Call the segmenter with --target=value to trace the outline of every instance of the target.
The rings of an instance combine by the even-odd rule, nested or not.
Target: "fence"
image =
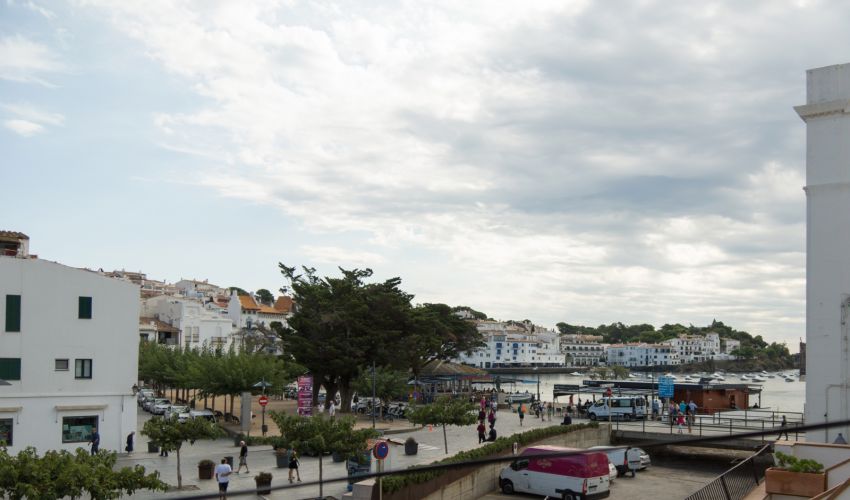
[[[759,412],[733,412],[709,414],[697,414],[691,422],[691,426],[684,429],[686,434],[695,434],[699,436],[724,435],[732,436],[737,432],[746,432],[754,430],[760,430],[765,433],[759,438],[763,443],[770,440],[769,432],[783,433],[787,439],[798,441],[806,435],[798,429],[805,425],[801,414],[794,412],[774,412],[763,410]],[[668,432],[672,434],[678,431],[677,425],[671,423],[668,415],[664,414],[661,420],[656,421],[645,418],[637,422],[624,422],[620,419],[611,419],[614,430],[620,431],[622,425],[624,430],[647,432]],[[782,415],[787,415],[786,427],[780,425]]]
[[[765,470],[773,463],[767,456],[771,451],[771,445],[766,445],[757,452],[727,471],[699,490],[686,498],[686,500],[741,500],[757,487],[764,478]]]

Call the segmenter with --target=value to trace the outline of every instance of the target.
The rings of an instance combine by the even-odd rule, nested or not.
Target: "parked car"
[[[608,464],[609,466],[609,482],[613,482],[618,476],[618,472],[616,468],[609,458]]]
[[[165,415],[168,410],[171,406],[170,400],[166,399],[159,402],[152,406],[151,413],[155,415]]]
[[[605,420],[609,418],[609,414],[612,419],[622,419],[629,420],[646,418],[646,400],[642,397],[605,397],[596,401],[593,405],[588,408],[587,413],[589,420],[595,420],[600,419]]]
[[[616,468],[619,475],[624,475],[630,471],[633,477],[637,471],[646,467],[642,465],[642,455],[646,455],[648,462],[648,456],[641,448],[604,446],[597,446],[589,448],[589,450],[596,450],[605,453]]]
[[[216,422],[216,417],[214,413],[210,410],[191,410],[189,413],[190,418],[195,419],[202,418],[207,420],[211,422]]]
[[[137,394],[137,401],[140,406],[146,398],[154,398],[155,392],[151,389],[141,389]]]
[[[188,406],[182,405],[171,405],[166,412],[166,416],[169,418],[173,418],[183,413],[188,413],[190,410]]]
[[[521,492],[558,498],[579,499],[592,499],[608,497],[610,493],[610,473],[609,460],[605,453],[589,451],[569,455],[537,458],[522,458],[526,456],[552,452],[581,451],[576,449],[542,445],[527,448],[507,467],[500,472],[499,483],[503,493]]]
[[[156,405],[166,401],[170,401],[166,398],[153,398],[155,399],[146,400],[144,404],[143,403],[143,408],[147,411],[152,412],[153,409]]]

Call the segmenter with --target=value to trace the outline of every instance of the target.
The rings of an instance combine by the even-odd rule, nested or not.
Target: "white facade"
[[[210,283],[206,280],[202,281],[194,280],[184,280],[177,281],[174,285],[181,295],[192,298],[196,298],[200,299],[205,298],[214,298],[227,295],[226,290],[216,285]]]
[[[502,366],[564,366],[564,355],[560,353],[559,336],[555,331],[526,323],[515,323],[486,320],[476,322],[476,326],[484,336],[486,346],[473,352],[468,356],[464,353],[459,356],[458,362],[483,368]]]
[[[715,333],[710,333],[704,336],[698,335],[683,335],[677,338],[665,341],[664,344],[672,346],[676,350],[680,362],[684,364],[689,363],[705,361],[712,359],[718,359],[717,357],[721,352],[721,344],[719,334]]]
[[[807,229],[807,262],[806,327],[807,359],[805,420],[810,424],[850,419],[850,339],[850,264],[850,189],[850,111],[850,64],[808,70],[807,75],[807,103],[794,109],[806,123],[807,137],[806,171]],[[807,441],[831,443],[840,431],[845,437],[850,436],[850,427],[807,431]]]
[[[723,343],[722,352],[727,354],[731,354],[731,352],[735,350],[740,348],[741,344],[740,340],[728,339],[723,339]],[[731,358],[734,359],[734,356]]]
[[[250,296],[239,295],[233,291],[228,304],[227,315],[231,320],[232,324],[239,329],[261,326],[269,328],[272,322],[279,322],[286,327],[287,320],[292,309],[292,301],[289,297],[283,296],[278,297],[273,306],[268,306],[263,304],[259,304]]]
[[[102,276],[96,273],[38,259],[0,256],[0,374],[12,385],[0,387],[0,428],[5,432],[11,426],[12,436],[9,451],[14,454],[28,446],[34,446],[40,455],[48,450],[86,448],[91,426],[96,426],[101,437],[101,449],[123,451],[126,436],[137,429],[136,399],[132,390],[137,380],[138,362],[139,287],[131,283]]]
[[[608,346],[607,351],[607,362],[609,366],[643,367],[652,366],[669,366],[681,364],[677,350],[674,347],[667,344],[653,344],[640,343],[636,344],[613,344]]]
[[[224,346],[230,337],[233,329],[229,319],[207,309],[197,300],[187,298],[168,296],[158,296],[142,301],[142,316],[155,318],[180,329],[180,339],[176,342],[185,347],[191,348],[200,347],[205,344],[219,346]]]
[[[602,361],[604,362],[606,358],[606,349],[607,345],[601,344],[602,337],[600,336],[573,334],[560,335],[560,348],[565,357],[566,366],[596,366]]]

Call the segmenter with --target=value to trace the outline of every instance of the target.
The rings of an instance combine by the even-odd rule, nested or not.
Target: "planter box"
[[[287,468],[289,462],[287,458],[286,454],[277,454],[276,457],[276,464],[277,468]]]
[[[199,465],[198,467],[199,479],[204,480],[208,480],[213,478],[214,466],[203,466]]]
[[[265,480],[255,479],[256,487],[257,491],[257,495],[271,495],[271,479]]]
[[[826,473],[809,473],[795,472],[774,468],[768,468],[765,473],[766,487],[766,492],[773,494],[792,495],[810,498],[822,493],[826,490]]]

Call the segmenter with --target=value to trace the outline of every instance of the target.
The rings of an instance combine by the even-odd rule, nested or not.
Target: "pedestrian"
[[[678,406],[679,413],[680,413],[684,415],[686,412],[687,406],[683,399]]]
[[[297,451],[293,448],[291,451],[291,453],[288,466],[289,470],[289,482],[293,484],[293,475],[297,476],[297,482],[301,482],[299,467],[300,463],[298,458]]]
[[[520,425],[522,428],[523,423],[525,406],[521,404],[518,408],[518,414],[520,421]]]
[[[672,428],[676,421],[677,405],[676,407],[675,403],[671,402],[668,409],[668,415],[670,423],[671,428]]]
[[[478,421],[482,423],[483,423],[486,418],[486,415],[484,410],[482,408],[478,413]]]
[[[126,443],[125,450],[128,454],[133,452],[134,444],[134,437],[135,431],[131,431],[133,432],[129,433],[126,439]]]
[[[686,410],[686,424],[688,429],[688,433],[692,433],[692,425],[694,417],[691,410],[690,406],[688,406]]]
[[[160,445],[160,457],[169,457],[168,452],[165,446]]]
[[[497,436],[497,434],[494,428],[492,426],[489,431],[488,437],[487,441],[490,441],[491,442],[496,440]]]
[[[488,416],[488,420],[490,429],[493,429],[496,421],[495,411],[492,407]]]
[[[684,414],[679,413],[677,418],[678,434],[682,434],[683,426],[685,422],[685,419]]]
[[[695,402],[691,400],[688,405],[690,410],[690,419],[691,417],[690,425],[693,425],[695,422],[695,418],[697,413],[698,407]]]
[[[331,418],[334,418],[335,416],[335,411],[336,407],[334,401],[331,401],[329,406],[328,413]]]
[[[227,490],[229,483],[229,477],[232,471],[230,466],[223,457],[220,464],[215,467],[215,477],[218,483],[219,489],[219,499],[227,499]]]
[[[778,436],[777,439],[778,440],[782,438],[783,432],[785,435],[785,439],[789,439],[787,427],[787,422],[786,415],[782,414],[782,419],[780,425],[780,431]]]
[[[485,427],[483,421],[480,421],[477,427],[478,434],[479,444],[485,441],[486,440]]]
[[[551,421],[554,414],[554,408],[552,403],[550,402],[551,403],[547,403],[547,412],[548,420]]]
[[[246,469],[246,473],[250,473],[248,466],[247,461],[248,448],[245,441],[240,441],[239,465],[235,474],[239,474],[243,465]]]
[[[91,455],[96,455],[99,449],[100,440],[100,436],[98,432],[96,427],[93,427],[89,442],[91,445],[91,449],[90,451]]]
[[[657,399],[653,399],[652,402],[652,420],[654,421],[658,419],[660,407],[659,403]]]

